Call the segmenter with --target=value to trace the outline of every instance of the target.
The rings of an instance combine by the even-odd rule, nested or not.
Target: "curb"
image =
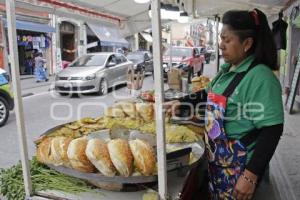
[[[26,94],[22,94],[21,97],[26,97],[34,95],[34,93],[24,93]]]
[[[33,76],[28,76],[22,77],[21,75],[20,80],[33,79],[35,77]]]
[[[33,79],[35,78],[35,75],[20,75],[20,80]],[[51,77],[56,75],[53,74],[49,75],[48,76],[49,79]]]
[[[39,82],[41,83],[36,83],[36,85],[26,88],[23,89],[25,90],[37,88],[48,86],[52,84],[52,82]]]

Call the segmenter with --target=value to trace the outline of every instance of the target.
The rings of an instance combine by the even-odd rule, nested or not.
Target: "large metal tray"
[[[142,184],[147,183],[156,182],[158,179],[157,175],[148,176],[138,175],[140,176],[134,175],[127,177],[121,176],[117,176],[111,177],[105,176],[100,173],[88,173],[80,172],[76,170],[62,166],[55,166],[50,164],[46,165],[53,169],[61,173],[96,183],[107,183],[130,184]],[[204,144],[202,140],[199,140],[199,142],[191,143],[179,143],[167,144],[167,149],[183,149],[190,148],[196,158],[195,162],[191,164],[188,163],[189,158],[189,154],[183,154],[179,152],[178,157],[177,157],[167,160],[167,168],[168,172],[176,170],[186,170],[194,168],[202,159],[204,152]],[[146,140],[155,148],[156,143],[155,136],[151,134],[146,134],[133,130],[123,130],[119,129],[111,130],[111,132],[107,129],[91,133],[85,137],[89,138],[100,138],[106,140],[117,138],[130,139],[134,139],[138,138],[141,139]],[[39,137],[41,138],[64,126],[70,123],[66,123],[55,127],[48,130]]]

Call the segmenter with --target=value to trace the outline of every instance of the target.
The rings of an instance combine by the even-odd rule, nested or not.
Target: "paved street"
[[[103,104],[108,106],[114,103],[115,95],[129,96],[129,90],[125,87],[118,87],[116,91],[105,96],[101,97],[94,95],[87,95],[80,97],[62,97],[49,90],[51,82],[54,77],[50,77],[50,82],[44,83],[36,83],[32,78],[21,80],[22,86],[23,101],[25,117],[26,131],[30,157],[34,155],[35,149],[33,142],[38,136],[47,130],[57,125],[76,120],[85,117],[96,117],[102,115],[104,110]],[[272,200],[287,199],[289,200],[300,199],[300,174],[299,170],[300,158],[300,146],[299,148],[300,137],[298,129],[300,116],[299,112],[293,115],[286,115],[286,122],[284,134],[271,164],[270,183],[263,181],[259,189],[256,199],[261,200],[269,199]],[[0,167],[5,168],[15,164],[20,158],[17,130],[15,122],[15,114],[12,112],[7,125],[0,129],[1,140],[0,141]],[[211,77],[217,72],[213,62],[205,66],[204,74]],[[153,82],[152,77],[146,77],[143,89],[153,89]],[[25,95],[30,93],[30,96]]]

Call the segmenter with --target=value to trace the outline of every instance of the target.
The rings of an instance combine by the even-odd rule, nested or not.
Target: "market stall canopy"
[[[76,2],[76,4],[103,12],[112,14],[121,18],[121,22],[123,27],[121,27],[121,32],[124,36],[128,36],[142,31],[146,29],[151,27],[151,20],[148,15],[149,3],[143,4],[138,4],[131,0],[114,1],[110,0],[91,0],[87,1],[83,0],[61,0],[64,2]],[[216,15],[221,15],[228,10],[233,9],[243,9],[250,10],[254,8],[258,8],[265,12],[268,17],[275,15],[277,16],[279,11],[286,5],[287,1],[285,0],[217,0],[183,0],[184,6],[190,17],[195,19],[208,17],[212,18]],[[177,1],[173,0],[164,0],[163,3],[170,3],[176,5]]]
[[[90,24],[92,23],[87,23],[88,26],[99,39],[101,43],[101,45],[106,46],[111,46],[128,47],[129,45],[128,41],[125,40],[121,35],[118,29],[118,27],[109,26]]]
[[[36,32],[47,33],[54,33],[56,32],[55,28],[52,27],[46,24],[42,24],[38,23],[24,21],[18,20],[16,20],[16,29],[20,30],[24,30]],[[3,23],[5,27],[6,29],[7,27],[7,20],[5,19],[3,19]]]
[[[82,0],[24,0],[22,1],[16,1],[17,5],[28,8],[55,14],[62,16],[70,17],[74,19],[79,18],[84,19],[88,22],[97,23],[102,20],[113,24],[119,26],[121,34],[125,37],[144,31],[146,29],[151,28],[151,20],[148,15],[149,3],[143,4],[138,4],[134,2],[134,0],[88,0],[90,1]],[[235,9],[243,9],[250,10],[254,8],[260,9],[267,14],[268,17],[277,16],[280,10],[291,4],[294,0],[182,0],[185,9],[192,19],[208,18],[212,18],[216,15],[222,16],[222,14],[228,10]],[[162,2],[177,5],[177,0],[165,0]],[[95,14],[110,15],[105,17],[97,15]],[[77,6],[81,11],[75,9]],[[82,12],[86,8],[86,13]],[[166,20],[165,22],[170,22]]]

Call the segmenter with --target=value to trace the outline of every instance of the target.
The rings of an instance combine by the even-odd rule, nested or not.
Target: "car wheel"
[[[108,84],[106,80],[105,79],[101,79],[99,86],[99,89],[98,94],[101,95],[106,95],[108,92]]]
[[[9,116],[9,108],[8,103],[5,98],[4,98],[0,96],[0,127],[4,126],[7,121],[7,120]]]

